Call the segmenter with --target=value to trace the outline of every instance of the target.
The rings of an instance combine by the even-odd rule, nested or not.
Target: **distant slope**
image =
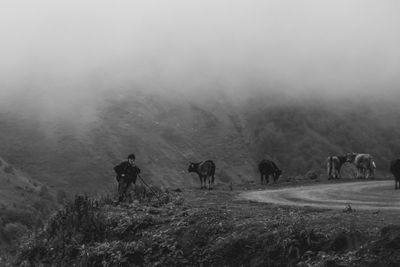
[[[27,176],[20,171],[15,169],[15,168],[4,160],[5,159],[0,158],[0,206],[3,207],[15,205],[19,204],[21,205],[25,199],[25,194],[33,194],[40,191],[40,184],[27,177]]]
[[[255,164],[247,147],[247,140],[241,132],[241,126],[238,115],[233,108],[210,99],[211,104],[204,104],[194,101],[149,95],[145,93],[128,93],[107,99],[97,118],[84,125],[77,125],[59,122],[50,122],[44,127],[29,115],[11,118],[6,116],[0,118],[1,125],[5,130],[0,133],[0,148],[10,159],[34,177],[57,187],[67,188],[70,192],[107,190],[111,191],[115,189],[115,176],[111,167],[125,159],[129,153],[136,153],[137,163],[142,170],[142,177],[150,184],[166,187],[198,186],[198,176],[186,172],[190,161],[215,160],[217,167],[217,183],[241,182],[254,179]]]
[[[0,157],[0,255],[3,250],[8,250],[12,249],[13,242],[28,229],[34,229],[34,227],[40,225],[43,219],[48,216],[51,211],[57,206],[57,199],[55,199],[53,191],[41,183],[32,179],[28,175],[17,169]]]
[[[148,183],[164,187],[193,187],[199,185],[198,178],[186,172],[189,161],[214,160],[217,166],[216,177],[218,183],[239,183],[245,181],[258,181],[257,164],[261,158],[273,158],[283,170],[286,176],[303,174],[312,168],[324,172],[325,160],[329,154],[340,154],[351,151],[374,154],[381,175],[385,175],[388,161],[400,153],[400,128],[399,109],[385,104],[343,101],[322,101],[302,100],[296,101],[263,95],[252,98],[247,101],[233,101],[222,93],[194,98],[181,95],[152,95],[146,92],[132,91],[123,94],[106,96],[97,114],[84,124],[75,124],[72,120],[40,121],[31,114],[0,114],[0,149],[14,165],[24,170],[36,179],[71,192],[115,191],[115,180],[112,167],[133,152],[137,155],[137,163],[142,169],[142,176]]]
[[[328,155],[341,155],[348,152],[369,153],[373,155],[378,167],[378,175],[387,175],[390,159],[400,156],[400,109],[387,103],[372,103],[367,101],[355,102],[347,101],[329,102],[321,100],[302,103],[293,103],[289,105],[271,105],[263,108],[253,104],[251,109],[247,109],[248,122],[246,126],[252,134],[252,146],[258,155],[269,154],[289,171],[303,173],[310,169],[317,169],[324,165]]]

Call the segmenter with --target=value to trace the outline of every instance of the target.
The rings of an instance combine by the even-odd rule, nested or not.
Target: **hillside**
[[[398,109],[384,102],[346,101],[341,100],[325,101],[318,99],[296,100],[283,96],[256,95],[245,100],[235,100],[220,92],[205,94],[200,97],[174,94],[153,94],[140,91],[127,91],[123,93],[105,95],[94,116],[82,123],[75,123],[73,117],[56,120],[42,121],[32,113],[4,113],[0,115],[0,149],[10,162],[44,183],[73,192],[114,191],[115,183],[112,167],[132,152],[137,155],[137,164],[142,168],[142,176],[147,182],[165,188],[198,187],[198,179],[195,175],[187,173],[188,162],[212,159],[217,163],[216,179],[219,184],[241,183],[248,181],[258,181],[257,164],[261,158],[273,158],[284,171],[283,177],[302,175],[312,169],[324,173],[325,159],[330,154],[340,154],[352,151],[373,154],[378,167],[378,175],[387,175],[387,166],[390,159],[400,154],[400,121]]]
[[[278,162],[281,167],[292,173],[303,173],[311,169],[318,169],[325,165],[326,158],[330,155],[342,155],[349,152],[366,153],[372,154],[377,165],[378,176],[387,175],[390,160],[400,156],[400,109],[388,101],[358,101],[342,100],[334,102],[316,98],[306,101],[288,102],[282,105],[257,105],[258,99],[256,103],[247,105],[246,114],[247,122],[246,127],[251,133],[252,146],[258,157],[268,154]]]
[[[36,228],[41,226],[43,220],[47,218],[54,209],[66,196],[61,193],[57,194],[45,185],[31,178],[23,172],[17,169],[0,157],[0,255],[3,250],[13,251],[16,240],[28,230],[32,231]]]
[[[86,191],[90,192],[109,189],[115,186],[115,177],[112,167],[126,158],[129,153],[136,153],[137,163],[141,168],[143,178],[149,182],[162,187],[198,186],[198,178],[186,172],[190,161],[197,162],[206,159],[213,159],[217,165],[218,182],[229,183],[231,179],[235,182],[252,180],[255,172],[254,162],[247,148],[247,142],[240,130],[234,108],[214,101],[206,105],[183,99],[174,99],[134,92],[107,98],[96,118],[83,125],[76,125],[67,121],[50,122],[43,126],[28,115],[11,118],[4,116],[0,119],[3,130],[0,134],[0,148],[14,164],[18,165],[36,178],[58,187],[63,187],[73,191]]]
[[[400,253],[399,245],[400,229],[398,225],[398,212],[387,210],[355,210],[349,206],[343,210],[318,209],[311,207],[288,207],[243,200],[237,195],[244,189],[259,189],[258,185],[248,183],[241,186],[240,191],[222,190],[205,191],[201,190],[184,190],[180,192],[158,192],[158,198],[149,192],[145,193],[141,190],[136,190],[135,199],[132,203],[126,203],[116,206],[106,196],[95,200],[80,195],[50,218],[45,228],[23,241],[17,256],[13,261],[0,262],[7,266],[39,266],[43,265],[72,266],[217,266],[397,266]],[[272,188],[296,186],[295,184],[282,183]],[[329,186],[332,182],[319,181],[319,185]]]

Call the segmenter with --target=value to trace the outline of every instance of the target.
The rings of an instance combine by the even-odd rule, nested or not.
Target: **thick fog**
[[[380,1],[356,0],[304,0],[248,1],[216,0],[192,1],[188,0],[150,1],[27,1],[4,1],[0,5],[0,104],[3,110],[23,106],[53,114],[79,110],[96,105],[101,99],[104,92],[116,92],[132,87],[157,92],[183,92],[188,94],[216,90],[224,90],[230,95],[243,97],[256,90],[293,92],[300,95],[313,94],[356,97],[361,96],[390,97],[400,86],[400,3],[395,0]]]

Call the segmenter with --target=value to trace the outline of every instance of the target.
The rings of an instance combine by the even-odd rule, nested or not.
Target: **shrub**
[[[110,242],[99,243],[95,244],[95,246],[87,248],[83,247],[80,254],[81,256],[80,263],[84,266],[104,266],[104,262],[108,264],[105,266],[142,266],[144,263],[144,252],[143,243],[134,241],[132,242],[112,241]]]
[[[4,226],[3,231],[4,234],[7,240],[11,241],[16,240],[23,236],[26,232],[27,234],[28,229],[26,226],[18,222],[13,222],[15,223],[9,223]]]
[[[10,165],[8,165],[4,167],[4,172],[11,174],[14,174],[14,168]]]
[[[52,201],[53,200],[53,196],[51,195],[47,186],[46,185],[42,185],[40,188],[39,192],[39,196],[40,196],[45,199],[48,200]]]
[[[65,203],[64,202],[67,198],[67,194],[64,190],[61,189],[57,190],[56,195],[56,197],[57,203],[61,204]]]
[[[98,211],[98,202],[90,199],[86,196],[81,196],[77,195],[73,202],[67,203],[64,209],[58,212],[55,216],[50,219],[47,231],[49,239],[56,240],[60,238],[64,239],[64,237],[58,235],[66,235],[70,238],[74,237],[78,243],[101,240],[104,236],[105,225],[103,217]]]
[[[4,209],[0,209],[0,216],[5,224],[9,223],[18,222],[23,224],[27,226],[30,226],[33,221],[33,217],[32,213],[26,210],[19,209],[15,208],[8,208]]]
[[[39,212],[43,213],[44,214],[48,214],[50,211],[50,209],[47,201],[42,199],[38,199],[40,200],[35,200],[32,204],[33,208],[34,208]]]
[[[76,196],[74,200],[65,204],[64,208],[56,213],[53,217],[50,218],[45,228],[40,232],[38,236],[33,237],[22,246],[17,261],[20,264],[24,262],[29,266],[41,265],[48,262],[57,266],[72,266],[74,261],[78,258],[82,245],[96,242],[100,242],[105,238],[106,220],[99,211],[98,202],[90,199],[86,196]]]

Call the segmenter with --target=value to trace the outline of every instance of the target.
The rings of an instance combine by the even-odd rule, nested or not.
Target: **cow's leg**
[[[262,177],[260,177],[261,183],[262,186],[263,182],[263,175],[262,172],[260,176]]]

